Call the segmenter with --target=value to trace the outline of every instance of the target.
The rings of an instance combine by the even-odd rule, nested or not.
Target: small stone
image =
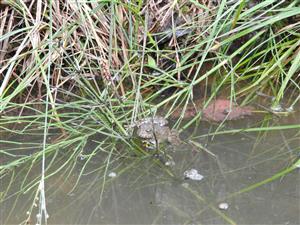
[[[168,166],[174,166],[175,164],[175,162],[171,160],[169,160],[165,162],[165,165]]]
[[[191,170],[186,170],[184,173],[184,177],[188,179],[199,181],[203,179],[204,178],[201,174],[200,175],[196,169],[189,169]]]
[[[223,210],[227,210],[229,208],[229,204],[225,202],[221,203],[218,205],[219,210],[220,209]]]
[[[109,177],[113,178],[117,176],[118,175],[114,172],[110,172],[108,175],[108,177]]]

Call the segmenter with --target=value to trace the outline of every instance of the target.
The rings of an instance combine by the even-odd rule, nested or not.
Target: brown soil
[[[253,112],[254,108],[247,106],[243,107],[233,103],[229,100],[223,99],[217,99],[213,101],[204,109],[201,109],[202,103],[200,101],[196,102],[196,107],[198,107],[198,109],[193,106],[189,106],[186,110],[184,116],[186,119],[194,117],[199,111],[202,110],[202,118],[209,121],[220,122],[224,120],[234,120],[243,118],[244,116],[248,116],[252,115],[252,110]],[[175,111],[172,115],[173,118],[178,118],[182,112],[182,109],[180,109]]]

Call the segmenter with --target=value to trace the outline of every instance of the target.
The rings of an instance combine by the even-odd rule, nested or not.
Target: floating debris
[[[117,176],[118,175],[114,172],[110,172],[108,175],[108,177],[109,177],[113,178]]]
[[[165,162],[165,165],[168,166],[175,166],[175,162],[173,160],[169,160]]]
[[[271,108],[271,111],[276,112],[284,112],[284,107],[283,109],[282,105],[278,104],[277,105],[271,106],[270,110]]]
[[[218,205],[219,210],[220,209],[223,210],[227,210],[229,208],[229,204],[225,202],[221,203]]]
[[[188,179],[199,181],[203,179],[204,178],[201,174],[200,175],[196,169],[189,169],[191,170],[187,170],[184,172],[184,176],[187,180]]]
[[[85,160],[86,156],[85,156],[80,153],[78,156],[80,160]]]
[[[285,109],[287,110],[285,111],[290,112],[294,112],[294,108],[295,107],[291,106]]]

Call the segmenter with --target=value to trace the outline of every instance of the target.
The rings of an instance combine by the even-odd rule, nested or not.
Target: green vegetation
[[[1,67],[2,81],[0,91],[1,104],[0,111],[2,115],[1,124],[6,126],[10,123],[22,123],[27,125],[22,131],[10,130],[8,132],[31,133],[30,129],[43,126],[45,116],[47,129],[59,129],[68,140],[80,136],[83,140],[96,133],[100,133],[107,137],[117,138],[126,143],[126,139],[130,134],[125,127],[138,119],[164,109],[166,116],[176,109],[182,107],[184,112],[186,106],[194,101],[196,92],[210,100],[219,94],[220,90],[228,89],[228,97],[233,101],[246,96],[244,103],[253,101],[257,96],[258,91],[275,97],[273,103],[275,108],[284,97],[288,99],[289,105],[294,106],[299,100],[299,79],[298,75],[300,62],[299,51],[299,6],[296,1],[265,1],[250,8],[251,2],[247,4],[237,2],[227,6],[223,0],[218,7],[212,4],[202,5],[193,1],[166,3],[163,7],[150,0],[146,5],[142,2],[134,2],[126,4],[121,2],[106,2],[90,3],[84,0],[79,3],[65,2],[58,3],[50,1],[47,5],[40,1],[34,4],[24,4],[20,2],[4,1],[2,8],[3,27],[0,39],[2,48],[1,59]],[[189,125],[196,121],[200,114]],[[181,36],[175,32],[186,34]]]
[[[211,100],[225,93],[226,97],[234,102],[238,101],[244,105],[254,103],[261,93],[273,97],[271,103],[273,108],[277,108],[283,100],[291,108],[299,104],[300,96],[299,76],[300,66],[300,1],[285,1],[271,0],[253,4],[257,1],[232,1],[231,5],[223,1],[216,5],[209,1],[206,5],[200,1],[163,1],[159,5],[153,0],[145,1],[18,1],[5,0],[0,2],[0,127],[1,143],[11,147],[0,149],[0,157],[4,159],[0,166],[0,179],[24,180],[19,192],[27,192],[60,171],[72,171],[80,157],[86,159],[83,164],[79,179],[92,157],[101,152],[106,156],[98,170],[106,172],[109,165],[120,158],[135,155],[143,157],[147,154],[132,137],[132,131],[128,127],[139,119],[156,113],[169,117],[175,110],[182,109],[182,114],[175,122],[175,126],[183,130],[197,123],[202,116],[200,111],[192,120],[184,121],[183,116],[187,107],[200,97],[204,99],[203,105],[207,106]],[[273,127],[263,123],[255,127],[242,130],[248,132],[265,132],[269,130],[292,129],[300,129],[298,124]],[[43,168],[42,175],[27,183],[27,175],[41,163]],[[89,153],[84,152],[89,140],[96,140],[96,146]],[[15,167],[28,171],[25,177],[15,177]],[[239,132],[241,130],[218,130],[208,135],[214,135]],[[11,183],[1,194],[0,199],[5,198],[11,187]],[[26,136],[26,143],[15,137]],[[34,141],[43,134],[43,142]],[[44,192],[39,188],[36,195]],[[227,221],[232,220],[224,216]]]

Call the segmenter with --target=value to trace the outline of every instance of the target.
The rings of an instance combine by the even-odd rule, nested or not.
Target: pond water
[[[113,156],[108,159],[112,160],[106,168],[107,155],[97,154],[87,163],[85,159],[77,162],[70,162],[68,167],[46,180],[46,196],[47,210],[49,215],[48,224],[300,224],[300,186],[299,177],[300,169],[296,169],[284,175],[260,185],[260,182],[272,177],[289,167],[298,159],[300,150],[300,136],[299,129],[252,132],[241,132],[233,134],[206,135],[216,130],[218,126],[203,122],[198,127],[194,127],[182,134],[184,140],[190,139],[206,148],[199,148],[188,143],[183,144],[178,147],[171,147],[166,150],[170,161],[175,162],[169,166],[162,165],[159,160],[152,157],[146,157],[142,159],[127,156],[117,161]],[[33,204],[36,186],[30,187],[38,182],[37,176],[40,172],[40,165],[36,165],[30,171],[19,168],[12,183],[6,178],[1,182],[2,196],[6,186],[11,185],[9,191],[2,200],[1,207],[1,224],[18,224],[28,218],[28,212]],[[253,118],[238,121],[225,123],[225,130],[260,126],[262,118]],[[300,124],[300,113],[281,118],[275,118],[264,121],[271,126],[277,126],[287,124]],[[184,172],[191,169],[195,169],[203,176],[203,180],[192,180],[184,179]],[[54,172],[63,164],[58,162],[59,156],[54,162],[47,158],[48,163],[54,163],[50,172]],[[37,207],[33,207],[29,223],[36,224]],[[61,155],[61,162],[68,157]],[[94,144],[90,143],[88,148],[94,148]],[[2,145],[3,149],[7,146]]]

